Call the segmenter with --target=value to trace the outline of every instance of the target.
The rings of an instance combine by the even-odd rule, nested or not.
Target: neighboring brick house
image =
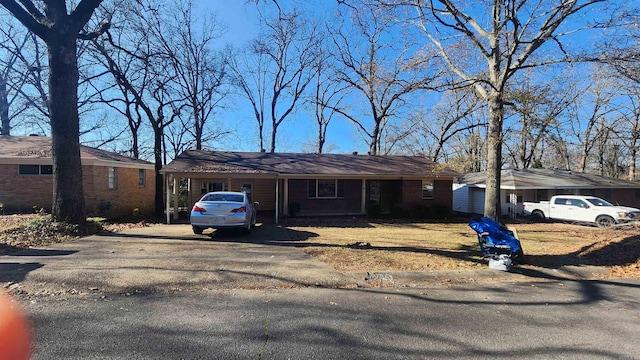
[[[239,191],[244,190],[251,194],[253,200],[260,202],[259,211],[275,211],[276,222],[279,215],[331,215],[362,215],[375,213],[402,216],[408,216],[436,208],[452,208],[452,182],[457,173],[423,157],[413,156],[371,156],[367,155],[279,153],[222,152],[190,150],[183,153],[161,169],[160,173],[173,178],[175,188],[179,179],[188,179],[189,189],[188,202],[193,205],[205,192],[222,190]]]
[[[81,157],[83,177],[83,187],[87,214],[112,217],[132,214],[136,208],[141,214],[152,214],[154,210],[154,194],[155,184],[154,167],[152,163],[81,145]],[[52,162],[51,153],[51,138],[42,136],[0,136],[0,201],[5,211],[31,211],[35,208],[51,209],[53,194]]]

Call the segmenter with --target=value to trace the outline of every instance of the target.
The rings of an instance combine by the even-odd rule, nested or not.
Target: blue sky
[[[211,2],[201,1],[202,6],[216,14],[219,20],[225,24],[227,30],[224,36],[220,39],[221,45],[230,44],[240,48],[258,34],[260,29],[256,5],[242,1],[227,1],[217,0]],[[317,125],[313,118],[313,114],[303,107],[299,107],[296,113],[291,114],[279,128],[276,144],[276,152],[291,152],[312,151],[310,145],[317,138]],[[236,97],[230,109],[221,114],[223,121],[235,127],[236,131],[244,137],[248,134],[248,140],[220,145],[227,148],[215,150],[259,151],[256,121],[251,110],[249,101],[242,97]],[[350,153],[354,151],[365,154],[369,148],[356,131],[353,125],[345,120],[335,117],[329,126],[325,148],[325,152]],[[335,6],[336,2],[332,0],[322,0],[318,2],[297,2],[303,6],[311,6],[318,15],[332,11],[328,8]],[[271,132],[270,127],[264,132],[265,146],[268,150]],[[291,2],[286,0],[279,0],[284,7]],[[273,6],[269,0],[266,6]]]

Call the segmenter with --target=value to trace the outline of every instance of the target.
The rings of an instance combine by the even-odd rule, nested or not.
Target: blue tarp
[[[522,252],[520,241],[514,236],[512,231],[508,230],[505,226],[487,217],[483,217],[481,218],[475,218],[470,221],[468,225],[478,234],[478,238],[482,252],[487,255],[491,252],[491,248],[508,246],[511,250],[511,254],[517,254]]]

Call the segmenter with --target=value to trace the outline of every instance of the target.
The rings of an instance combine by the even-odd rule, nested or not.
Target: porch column
[[[190,176],[187,180],[187,203],[186,205],[188,209],[192,206],[192,180]]]
[[[227,178],[227,191],[233,191],[232,188],[232,178]]]
[[[283,196],[284,199],[283,204],[283,214],[285,215],[289,215],[288,202],[288,195],[289,191],[288,186],[289,179],[287,178],[288,179],[284,179]]]
[[[179,178],[175,176],[173,178],[173,187],[174,197],[173,206],[174,210],[173,217],[174,220],[178,220],[179,216],[179,210],[178,212],[179,204]]]
[[[166,211],[165,209],[166,215],[166,224],[170,224],[170,185],[169,187],[170,179],[170,174],[166,174],[164,175],[166,194],[166,202],[165,200],[166,207]]]
[[[279,216],[279,183],[278,185],[279,180],[276,176],[275,187],[275,198],[276,196],[275,203],[275,224],[278,224]]]
[[[366,214],[366,179],[362,179],[361,194],[361,212],[364,214]]]

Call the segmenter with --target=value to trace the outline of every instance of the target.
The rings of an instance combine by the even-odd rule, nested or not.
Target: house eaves
[[[35,164],[52,164],[52,141],[50,137],[40,136],[0,136],[0,164],[22,164],[26,165]],[[131,158],[110,152],[81,145],[80,148],[81,161],[82,165],[146,169],[154,169],[154,164],[146,161]]]
[[[435,163],[425,158],[414,156],[381,156],[329,154],[271,153],[219,152],[195,150],[189,150],[184,152],[161,170],[161,174],[182,174],[186,175],[209,174],[228,176],[240,175],[251,176],[263,176],[287,178],[318,178],[322,177],[333,178],[434,178],[453,179],[458,173]]]
[[[640,188],[640,182],[605,177],[597,175],[565,170],[537,169],[510,169],[501,171],[501,189],[506,190],[577,189],[620,188]],[[483,173],[467,174],[456,179],[456,184],[466,184],[475,186],[481,188],[486,188],[486,175]]]

